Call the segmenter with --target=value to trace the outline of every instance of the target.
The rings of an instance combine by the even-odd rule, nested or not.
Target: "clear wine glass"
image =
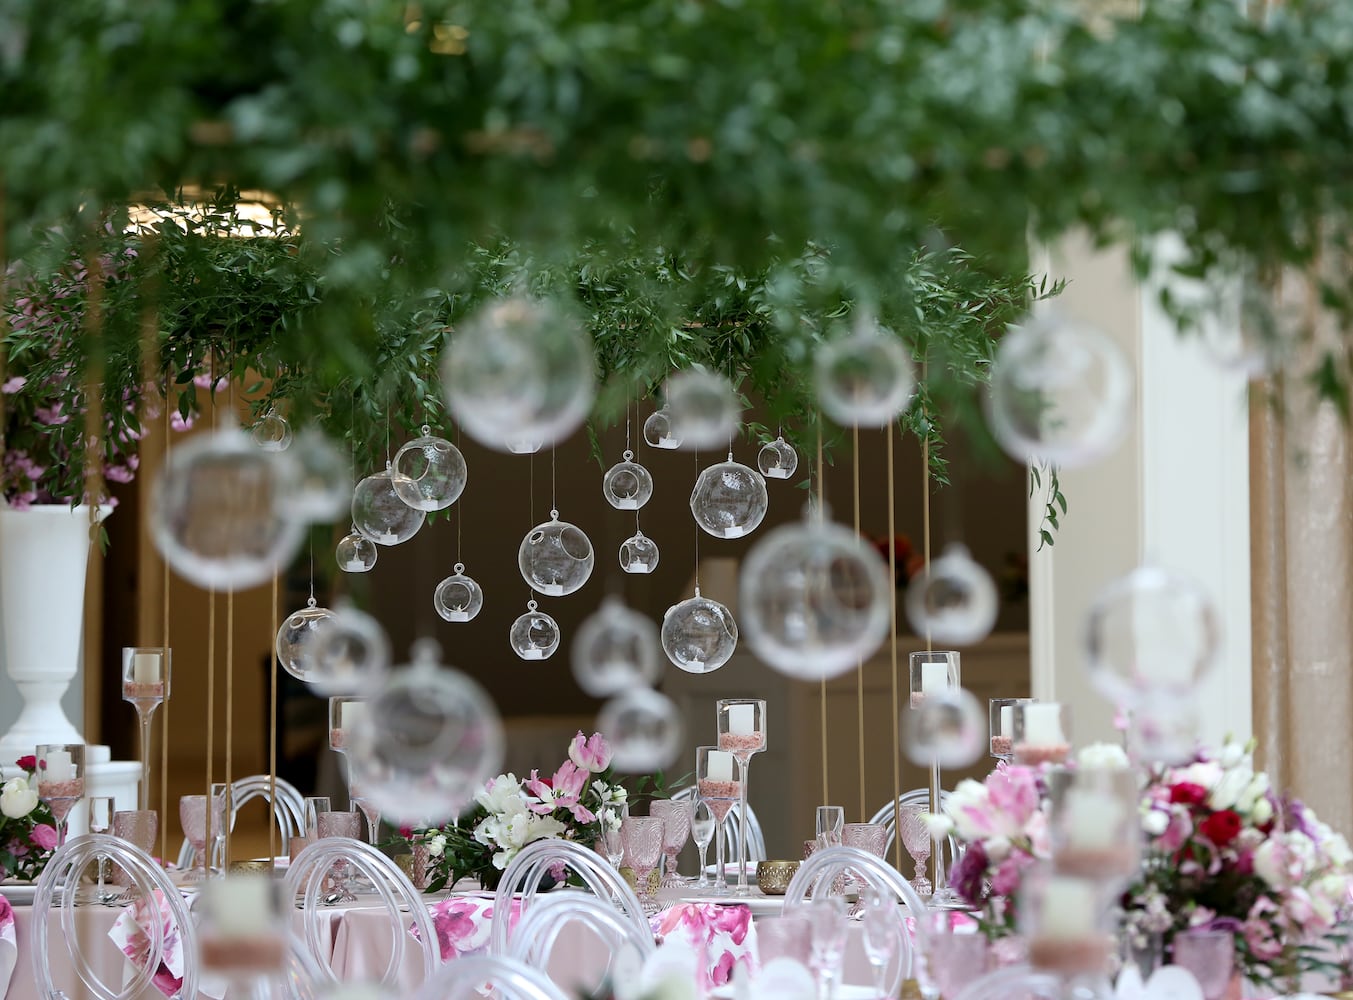
[[[871,889],[867,895],[862,919],[863,941],[867,958],[873,974],[875,991],[879,997],[886,995],[884,979],[888,967],[899,949],[899,935],[901,931],[897,903],[890,897]]]
[[[228,860],[226,856],[226,844],[233,814],[231,804],[232,786],[225,782],[211,783],[209,796],[212,806],[208,831],[211,842],[211,857],[207,867],[220,871],[228,870]]]
[[[697,800],[694,805],[691,822],[691,835],[699,854],[699,876],[695,884],[695,888],[706,889],[711,885],[707,872],[707,851],[715,832],[716,820],[713,812],[707,803],[702,800]]]
[[[362,815],[354,810],[321,812],[317,814],[317,838],[322,839],[338,837],[356,840],[360,838],[362,830]],[[326,904],[355,902],[356,898],[349,885],[349,866],[347,860],[335,862],[332,870],[330,883],[332,891],[323,899]]]
[[[366,821],[367,833],[367,842],[374,847],[377,843],[381,815],[379,810],[366,795],[365,791],[359,782],[351,778],[351,771],[349,771],[349,796],[352,805],[358,809]]]
[[[40,800],[47,804],[57,825],[58,848],[65,844],[70,811],[85,796],[85,747],[81,744],[46,744],[37,746],[36,751],[38,774],[38,793]]]
[[[170,649],[163,647],[124,647],[122,658],[122,689],[123,699],[133,704],[139,719],[142,774],[139,791],[139,809],[148,811],[150,791],[150,766],[152,751],[152,737],[151,724],[154,712],[169,695],[171,658]]]
[[[819,848],[841,846],[844,826],[845,807],[824,805],[816,808],[816,830],[817,844]]]
[[[748,896],[751,892],[747,877],[749,838],[748,833],[748,808],[747,801],[750,761],[753,755],[766,749],[766,701],[757,699],[721,699],[717,704],[718,732],[718,745],[720,750],[732,753],[739,766],[739,806],[740,834],[737,895]]]
[[[828,896],[809,900],[804,909],[812,926],[812,964],[819,983],[818,996],[826,1000],[832,1000],[837,982],[840,978],[842,959],[848,933],[849,925],[844,898],[840,896]]]
[[[193,849],[193,866],[185,875],[186,881],[202,881],[208,877],[207,833],[209,796],[205,795],[185,795],[180,798],[179,814],[183,833]]]
[[[716,822],[715,838],[716,846],[716,874],[714,882],[707,893],[716,896],[725,896],[731,894],[725,876],[723,825],[728,813],[741,794],[741,782],[733,778],[735,761],[731,752],[721,751],[715,746],[697,747],[697,793],[713,814]]]
[[[110,796],[90,796],[88,800],[88,826],[90,834],[108,834],[113,827],[114,798]],[[100,854],[96,866],[96,900],[102,904],[118,894],[106,892],[105,885],[109,864],[108,859]]]
[[[932,842],[930,832],[925,820],[925,809],[917,805],[905,805],[901,811],[900,835],[904,846],[914,863],[914,876],[910,883],[920,896],[929,896],[932,891],[932,884],[927,875],[927,867],[932,848]]]
[[[664,835],[663,820],[657,817],[640,817],[630,816],[621,826],[624,851],[635,874],[637,895],[646,913],[656,912],[657,908],[650,885],[650,876],[658,863],[663,851]]]
[[[623,824],[628,819],[628,803],[624,803],[606,807],[599,812],[601,847],[609,863],[619,871],[624,858]]]
[[[691,823],[691,804],[688,799],[654,800],[650,805],[650,815],[661,818],[664,823],[664,873],[661,883],[662,887],[669,888],[682,887],[692,881],[679,875],[677,869],[679,853],[690,835]]]

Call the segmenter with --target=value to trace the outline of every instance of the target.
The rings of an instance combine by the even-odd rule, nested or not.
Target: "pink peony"
[[[986,782],[992,806],[1018,827],[1023,827],[1039,809],[1040,799],[1036,773],[1031,769],[1017,766],[1000,768],[989,776]]]
[[[31,831],[31,841],[43,850],[52,850],[57,846],[58,838],[56,829],[48,824],[36,824]]]
[[[585,738],[582,732],[578,731],[569,749],[569,758],[577,767],[592,773],[600,773],[608,767],[612,758],[612,751],[604,736],[596,732],[590,738]]]

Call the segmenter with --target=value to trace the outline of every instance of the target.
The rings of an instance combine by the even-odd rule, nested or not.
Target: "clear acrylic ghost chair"
[[[995,970],[971,982],[961,990],[953,1000],[1062,1000],[1065,991],[1063,981],[1056,975],[1035,970],[1026,965],[1021,965]]]
[[[430,914],[422,899],[422,894],[391,859],[366,843],[344,838],[325,838],[307,846],[290,865],[283,881],[283,890],[286,898],[297,898],[302,905],[303,943],[329,982],[339,981],[330,963],[332,948],[330,920],[323,906],[328,876],[335,864],[345,862],[351,877],[363,877],[370,883],[390,916],[391,954],[379,984],[388,988],[396,988],[406,949],[420,949],[425,980],[431,977],[440,962],[438,939]],[[410,920],[416,929],[417,941],[409,932]]]
[[[643,960],[655,950],[654,937],[648,925],[640,929],[611,903],[594,896],[572,891],[561,891],[536,900],[534,905],[521,917],[511,936],[506,956],[542,969],[546,968],[561,932],[567,924],[580,924],[601,939],[609,956],[619,955],[628,945]],[[598,978],[598,987],[610,972],[609,966]]]
[[[918,894],[903,875],[881,858],[860,849],[841,846],[818,850],[800,866],[788,885],[784,899],[784,909],[786,913],[812,899],[827,897],[837,876],[844,875],[847,871],[885,895],[895,897],[906,911],[899,914],[899,945],[897,957],[890,968],[892,978],[887,995],[894,996],[900,992],[902,981],[912,976],[913,945],[901,919],[906,916],[919,917],[926,909]]]
[[[228,829],[234,829],[239,809],[248,802],[256,798],[261,798],[271,803],[273,815],[281,834],[280,856],[288,857],[290,840],[293,836],[304,835],[304,798],[295,786],[281,778],[276,778],[276,799],[271,795],[271,776],[264,774],[247,776],[231,783],[230,800],[231,811],[228,817]],[[185,839],[180,848],[178,862],[180,869],[186,869],[192,866],[193,852],[191,844]]]
[[[649,931],[648,920],[634,891],[613,867],[597,853],[576,843],[557,839],[545,839],[526,845],[507,866],[495,894],[494,913],[509,913],[515,894],[520,894],[520,920],[525,920],[533,906],[541,883],[551,868],[561,866],[575,874],[596,897],[616,909],[641,934]],[[491,926],[490,955],[507,955],[511,931],[508,921],[494,919]]]
[[[165,954],[166,934],[165,921],[150,919],[145,962],[126,977],[121,963],[117,966],[116,983],[104,983],[82,949],[82,936],[92,951],[102,953],[111,946],[104,930],[90,935],[87,920],[77,920],[75,909],[82,875],[103,857],[122,871],[129,882],[128,891],[144,905],[156,899],[157,892],[166,910],[171,937],[176,936],[185,956],[182,986],[177,996],[195,1000],[198,992],[197,947],[196,929],[187,904],[162,868],[149,855],[124,840],[100,833],[75,837],[55,852],[37,883],[31,924],[33,973],[40,1000],[65,1000],[66,995],[53,979],[52,969],[73,970],[94,1000],[128,1000],[153,991],[149,988]],[[56,909],[65,956],[53,956],[50,951],[49,918]]]
[[[896,835],[896,811],[893,803],[889,802],[882,806],[870,820],[871,823],[882,824],[887,828],[887,845],[885,849],[885,856],[892,850]],[[929,807],[929,788],[918,788],[902,793],[897,800],[898,807],[919,806]],[[948,854],[945,867],[950,869],[962,852],[955,837],[951,835],[947,838]],[[942,790],[940,796],[941,809],[948,801],[951,793],[947,790]]]
[[[740,804],[735,803],[731,807],[723,825],[726,848],[725,858],[728,863],[735,863],[739,855],[741,828],[739,814]],[[753,809],[749,805],[747,809],[748,838],[750,846],[748,861],[752,863],[767,859],[767,855],[763,832]],[[694,799],[696,795],[695,788],[685,788],[673,793],[672,799]]]
[[[479,955],[460,958],[442,965],[435,976],[424,983],[413,996],[412,1000],[483,1000],[485,996],[500,1000],[573,1000],[540,970],[519,961],[500,956]]]

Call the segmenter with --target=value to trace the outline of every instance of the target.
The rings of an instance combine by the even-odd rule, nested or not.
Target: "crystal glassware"
[[[210,795],[185,795],[180,798],[179,816],[183,832],[193,850],[193,866],[185,877],[190,881],[199,881],[208,878],[208,858],[207,849]]]
[[[619,871],[624,857],[624,842],[622,833],[623,825],[628,817],[628,807],[627,802],[602,808],[597,816],[600,822],[600,847],[609,864]]]
[[[739,807],[740,835],[737,896],[749,896],[751,892],[747,877],[749,844],[747,799],[750,761],[754,754],[764,751],[766,747],[766,701],[757,699],[721,699],[717,704],[718,730],[718,746],[720,750],[732,753],[739,766]]]
[[[816,813],[816,840],[818,848],[841,846],[845,815],[844,806],[817,806]]]
[[[362,831],[362,815],[354,810],[321,812],[316,817],[318,839],[334,838],[359,839]],[[325,898],[325,903],[353,902],[356,898],[349,887],[348,864],[345,860],[335,863],[330,873],[330,882],[332,890]]]
[[[810,967],[812,956],[813,926],[809,918],[804,914],[791,912],[779,916],[757,919],[756,932],[759,964],[763,967],[770,961],[783,958],[798,962],[806,968]]]
[[[917,805],[904,805],[901,810],[899,833],[904,846],[914,863],[914,876],[910,882],[920,896],[930,896],[933,886],[927,874],[928,863],[932,847],[932,839],[925,819],[926,811],[924,807]]]
[[[811,899],[803,908],[812,928],[811,965],[819,985],[818,996],[827,1000],[832,1000],[836,983],[841,979],[841,966],[849,928],[846,906],[842,896],[828,896]]]
[[[286,961],[288,925],[284,915],[288,909],[280,894],[281,883],[260,875],[231,875],[212,881],[203,887],[199,905],[193,909],[202,916],[198,926],[199,956],[203,970],[225,979],[231,984],[228,992],[232,995],[252,995],[251,984],[283,973]]]
[[[225,782],[215,782],[210,785],[209,797],[212,805],[211,813],[208,818],[208,832],[211,843],[211,853],[208,867],[218,871],[228,871],[227,844],[227,834],[233,825],[232,786]]]
[[[124,700],[132,703],[137,713],[140,726],[140,744],[142,771],[139,793],[139,809],[149,809],[150,783],[150,765],[152,753],[152,740],[151,723],[154,712],[170,694],[171,651],[166,647],[124,647],[122,653],[122,694]]]
[[[46,744],[36,748],[39,799],[47,804],[57,825],[58,847],[65,845],[70,811],[86,795],[84,744]]]
[[[88,800],[88,829],[91,834],[107,834],[111,832],[114,810],[114,798],[110,796],[90,796]],[[105,891],[105,882],[109,863],[106,857],[100,855],[96,865],[96,901],[106,902],[113,895]]]
[[[713,746],[703,746],[696,749],[697,761],[696,772],[698,796],[709,808],[715,817],[716,869],[715,881],[709,891],[709,895],[722,896],[730,895],[730,891],[725,878],[723,827],[728,812],[741,796],[741,782],[734,778],[735,761],[731,752],[723,751]]]
[[[1014,727],[1014,706],[1034,702],[1033,698],[998,698],[989,700],[989,735],[990,757],[1007,762],[1013,761]]]
[[[657,907],[654,901],[649,878],[663,853],[664,839],[664,820],[653,816],[645,817],[630,816],[622,825],[621,830],[624,852],[635,875],[637,894],[646,912],[656,912]]]
[[[691,821],[691,836],[697,848],[699,856],[699,875],[694,887],[701,889],[709,888],[711,884],[706,870],[708,847],[714,836],[716,825],[716,818],[710,806],[702,800],[697,799],[694,804]]]
[[[112,830],[113,836],[132,844],[152,856],[158,829],[158,813],[153,810],[128,810],[114,812]],[[119,866],[113,865],[112,878],[115,884],[127,886],[132,884],[132,880]]]
[[[925,965],[931,981],[928,985],[945,997],[958,996],[967,985],[986,973],[988,960],[988,940],[982,932],[956,931],[952,910],[931,910],[923,914],[920,927],[926,959]]]
[[[910,708],[918,709],[928,697],[961,690],[960,653],[947,650],[927,650],[909,653]],[[943,843],[940,837],[932,836],[931,856],[934,871],[932,883],[931,904],[945,906],[958,905],[957,895],[948,888],[944,870]],[[929,813],[939,814],[941,810],[942,786],[942,774],[939,761],[933,758],[930,763],[929,800]]]
[[[1205,1000],[1224,1000],[1234,971],[1235,939],[1233,932],[1216,930],[1195,930],[1175,935],[1172,943],[1173,963],[1189,971],[1198,982]]]
[[[360,811],[366,822],[367,842],[374,847],[377,843],[380,820],[380,811],[365,794],[361,783],[352,778],[349,771],[349,796],[351,804]]]
[[[900,935],[906,932],[900,920],[896,902],[892,897],[871,889],[867,894],[861,920],[865,953],[873,975],[875,994],[880,997],[887,995],[884,980],[888,968],[900,946]]]
[[[1071,718],[1068,706],[1060,703],[1031,701],[1013,706],[1012,712],[1013,728],[1013,750],[1015,763],[1034,767],[1046,764],[1060,765],[1065,762],[1071,750],[1069,738]]]
[[[651,815],[662,819],[664,823],[664,872],[661,885],[668,888],[684,886],[690,881],[677,873],[678,856],[690,835],[691,825],[691,801],[684,799],[671,799],[651,801],[649,809]]]

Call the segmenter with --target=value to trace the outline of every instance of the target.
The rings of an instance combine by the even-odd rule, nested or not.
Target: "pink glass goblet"
[[[690,834],[691,818],[691,802],[683,799],[653,801],[650,805],[650,815],[661,819],[664,824],[663,851],[665,859],[661,885],[666,888],[681,887],[691,880],[682,877],[677,873],[678,856]]]
[[[1224,931],[1209,930],[1188,932],[1176,935],[1173,940],[1173,959],[1175,964],[1189,971],[1199,983],[1205,1000],[1223,1000],[1228,990],[1234,969],[1235,947],[1234,934]]]
[[[655,817],[631,817],[622,824],[622,835],[626,856],[635,875],[637,894],[646,911],[657,909],[649,882],[649,876],[657,865],[663,849],[664,824],[662,819]]]

